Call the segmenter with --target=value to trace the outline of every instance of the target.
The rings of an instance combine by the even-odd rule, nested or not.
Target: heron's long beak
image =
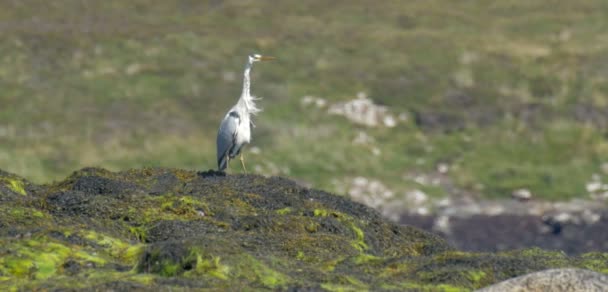
[[[258,59],[261,61],[268,61],[277,59],[275,57],[267,56],[262,56]]]

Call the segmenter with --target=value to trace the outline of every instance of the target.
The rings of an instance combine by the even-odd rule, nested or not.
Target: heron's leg
[[[240,159],[244,172],[247,173],[247,170],[245,166],[243,153],[240,153]]]

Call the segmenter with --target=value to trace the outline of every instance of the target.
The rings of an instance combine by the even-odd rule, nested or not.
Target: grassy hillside
[[[608,161],[608,2],[595,0],[581,2],[528,0],[486,1],[376,1],[118,1],[62,1],[3,1],[0,8],[0,167],[38,182],[49,182],[83,166],[100,166],[115,170],[144,166],[165,166],[204,170],[215,167],[215,134],[224,112],[236,101],[241,89],[241,72],[248,53],[259,52],[278,57],[278,62],[255,65],[252,92],[265,98],[260,102],[265,110],[257,119],[253,143],[244,154],[251,169],[259,173],[285,175],[331,191],[340,191],[356,176],[380,180],[397,194],[416,188],[440,197],[451,189],[418,181],[413,176],[436,173],[438,164],[448,165],[447,180],[458,190],[490,197],[509,196],[515,189],[528,188],[535,196],[554,200],[589,196],[584,184],[607,177],[601,166]],[[326,107],[302,106],[303,96],[321,97],[331,105],[354,99],[359,92],[407,119],[392,128],[359,126],[340,116],[329,115]],[[365,143],[352,143],[363,132],[370,139]],[[232,173],[241,172],[237,163],[231,164]]]

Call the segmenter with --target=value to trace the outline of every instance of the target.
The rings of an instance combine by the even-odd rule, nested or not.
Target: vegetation
[[[199,289],[282,290],[301,288],[330,291],[392,290],[467,291],[483,287],[517,276],[549,268],[577,267],[608,274],[607,253],[592,253],[570,258],[563,253],[532,249],[499,253],[471,253],[454,250],[438,237],[412,227],[398,225],[383,218],[374,210],[343,197],[299,186],[295,182],[277,177],[267,178],[255,175],[225,175],[214,172],[197,172],[174,169],[154,168],[134,169],[118,173],[96,168],[88,168],[75,172],[65,180],[49,185],[37,185],[0,170],[0,289],[4,291],[73,289],[130,291]],[[23,191],[13,188],[10,181],[22,181]]]
[[[608,9],[606,1],[560,2],[510,0],[493,3],[482,1],[385,1],[382,6],[372,1],[283,1],[279,3],[258,1],[66,1],[7,1],[0,4],[0,113],[0,166],[37,182],[49,182],[65,176],[73,169],[93,165],[118,170],[142,166],[163,166],[202,170],[215,167],[215,135],[220,119],[240,94],[242,66],[248,53],[259,52],[279,57],[276,63],[259,64],[254,71],[253,93],[263,96],[264,113],[257,118],[253,144],[260,152],[244,152],[251,169],[258,173],[287,175],[327,190],[339,190],[335,182],[358,176],[380,179],[396,191],[426,187],[403,175],[411,172],[432,173],[440,162],[450,164],[449,178],[461,189],[489,197],[509,196],[515,189],[526,188],[539,197],[555,200],[586,196],[585,185],[595,173],[605,179],[601,166],[608,154],[605,136],[608,125],[608,82],[606,76]],[[362,91],[377,103],[388,106],[393,113],[407,113],[408,121],[391,128],[369,128],[353,124],[341,117],[327,115],[326,110],[301,106],[302,96],[320,96],[331,104],[352,99]],[[372,155],[369,148],[351,142],[362,131],[373,137],[380,156]],[[446,189],[431,189],[435,195],[446,195]],[[238,173],[241,169],[233,164],[231,172]]]

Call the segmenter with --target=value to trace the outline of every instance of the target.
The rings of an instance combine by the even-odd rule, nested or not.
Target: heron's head
[[[250,63],[261,61],[266,61],[273,60],[276,58],[268,56],[263,56],[259,54],[253,54],[249,56],[249,59]]]

